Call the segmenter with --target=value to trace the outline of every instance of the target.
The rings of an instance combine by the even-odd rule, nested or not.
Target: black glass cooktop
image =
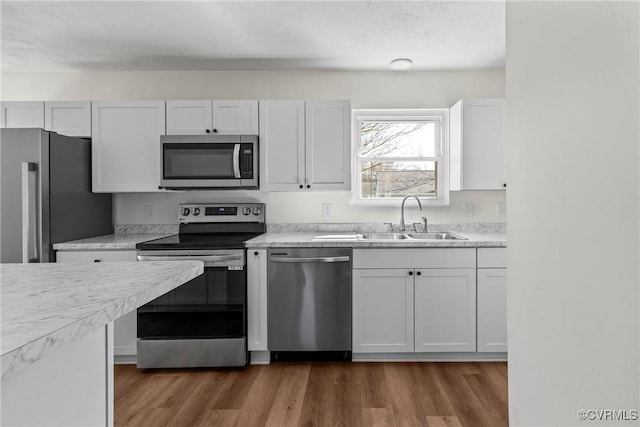
[[[244,242],[263,233],[248,233],[246,234],[231,234],[227,235],[215,234],[178,234],[137,244],[136,249],[142,250],[199,249],[220,248],[229,249],[244,248]]]

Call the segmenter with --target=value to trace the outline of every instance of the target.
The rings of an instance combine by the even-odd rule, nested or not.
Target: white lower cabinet
[[[451,249],[370,249],[354,250],[353,299],[353,353],[417,352],[476,352],[476,282],[475,278],[476,250],[469,248]]]
[[[413,276],[408,276],[406,269],[354,269],[353,274],[353,334],[352,351],[356,353],[383,352],[414,352],[414,283]]]
[[[119,356],[126,360],[136,356],[137,352],[136,344],[137,336],[137,325],[136,312],[135,310],[114,321],[114,356]],[[73,262],[78,263],[105,262],[133,262],[137,260],[135,250],[105,250],[101,251],[58,251],[56,255],[56,259],[58,263],[69,263]]]
[[[477,321],[477,352],[507,352],[507,292],[506,269],[506,248],[478,248],[477,290],[477,308],[478,312]]]
[[[471,352],[476,351],[476,287],[475,268],[466,269],[424,269],[416,271],[415,282],[415,352]]]
[[[247,344],[249,351],[268,351],[267,334],[267,249],[248,249],[247,254]]]

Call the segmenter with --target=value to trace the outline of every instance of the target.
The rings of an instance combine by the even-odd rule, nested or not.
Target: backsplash
[[[117,234],[177,234],[179,230],[179,224],[125,224],[123,225],[114,225],[114,233]]]
[[[276,223],[272,224],[267,224],[267,231],[273,233],[288,233],[297,232],[301,233],[332,232],[346,233],[353,232],[359,233],[376,232],[386,232],[387,230],[385,225],[378,223]],[[429,224],[428,231],[437,232],[447,231],[452,232],[480,233],[484,232],[499,233],[506,233],[506,223],[464,223],[462,224]],[[126,224],[122,225],[115,225],[115,234],[177,234],[179,230],[179,224],[141,224],[133,225]]]

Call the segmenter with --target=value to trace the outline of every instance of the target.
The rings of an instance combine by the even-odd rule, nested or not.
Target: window
[[[440,206],[448,205],[448,198],[447,125],[447,109],[430,109],[428,110],[354,110],[354,155],[353,198],[355,203],[364,204],[394,204],[407,195],[417,195],[425,205]]]

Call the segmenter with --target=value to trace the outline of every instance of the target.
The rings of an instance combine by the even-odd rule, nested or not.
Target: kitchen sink
[[[369,233],[361,235],[361,239],[368,240],[397,240],[410,239],[406,234],[396,233]]]
[[[432,233],[411,233],[407,234],[408,238],[419,240],[467,240],[466,238],[447,232],[436,232]]]

